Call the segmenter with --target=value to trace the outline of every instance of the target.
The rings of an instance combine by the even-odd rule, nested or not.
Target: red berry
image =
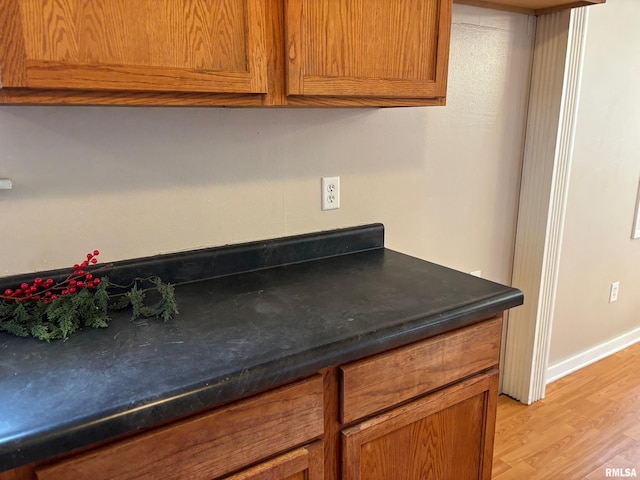
[[[88,261],[83,261],[80,266],[81,268],[85,268],[89,265]]]
[[[17,289],[14,293],[14,295],[21,295],[23,292],[23,290],[21,289]]]
[[[47,298],[46,297],[43,301],[44,304],[46,305],[50,303],[50,300]]]
[[[101,280],[98,278],[97,278],[93,280],[93,282],[96,286],[97,285],[101,283]]]
[[[28,289],[29,287],[30,286],[26,283],[22,283],[21,285],[21,289],[24,290]]]
[[[78,270],[78,275],[84,275],[85,271],[84,273],[84,270]]]
[[[61,291],[62,295],[67,295],[69,294],[69,290],[67,289]]]
[[[88,259],[90,260],[93,256],[93,254],[89,253],[87,255],[87,259]]]
[[[39,278],[35,278],[34,282],[36,283],[34,284],[38,284],[42,283],[42,279],[38,277]]]
[[[99,250],[94,250],[93,253],[94,256],[98,256],[100,254]]]
[[[93,264],[97,263],[97,259],[96,258],[92,258],[91,260],[91,264],[92,262]]]
[[[35,295],[34,297],[33,295],[33,299],[37,301],[40,300],[41,297],[39,295]]]
[[[85,279],[87,280],[91,280],[93,277],[94,276],[90,273],[89,273],[85,275]]]
[[[89,281],[87,284],[87,286],[89,289],[94,288],[94,283],[93,281]]]
[[[29,297],[31,296],[31,292],[30,291],[26,291],[28,292],[25,292],[25,297]]]
[[[47,291],[45,294],[45,297],[50,297],[52,296],[52,292],[51,291]]]
[[[4,295],[9,296],[13,294],[13,291],[10,289],[6,289],[4,293]]]
[[[72,280],[69,282],[70,286],[75,286],[77,282],[76,280]]]
[[[69,293],[74,293],[76,292],[76,288],[75,287],[71,287],[68,289]]]
[[[58,298],[59,297],[55,294],[54,293],[51,297],[52,300],[54,300]]]
[[[29,289],[30,292],[33,293],[37,291],[37,287],[35,286],[31,286]]]
[[[79,288],[82,288],[84,285],[85,284],[81,281],[78,281],[76,286]]]

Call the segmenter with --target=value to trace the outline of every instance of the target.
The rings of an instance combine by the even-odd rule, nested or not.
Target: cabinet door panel
[[[263,0],[104,0],[0,0],[0,25],[8,26],[7,35],[0,43],[0,65],[3,87],[25,87],[37,89],[54,89],[258,93],[266,93],[265,26],[265,8]]]
[[[334,0],[329,2],[312,0],[287,0],[286,22],[287,54],[287,95],[329,96],[429,98],[445,96],[451,19],[451,0],[410,0],[399,2],[384,0]]]
[[[452,386],[361,423],[342,432],[343,454],[343,479],[348,480],[385,480],[390,478],[455,480],[466,479],[490,479],[498,376],[496,372],[479,376]]]

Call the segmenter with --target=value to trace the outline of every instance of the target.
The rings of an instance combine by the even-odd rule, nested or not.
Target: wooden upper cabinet
[[[0,70],[3,94],[12,95],[6,89],[100,91],[123,92],[175,92],[261,94],[267,93],[266,24],[265,0],[0,0]]]
[[[208,105],[310,105],[343,106],[443,105],[445,101],[450,36],[452,0],[0,0],[0,103]]]
[[[271,106],[412,106],[445,104],[453,0],[0,0],[0,103]],[[559,9],[606,2],[603,0],[454,0],[458,2],[534,14],[548,13]]]
[[[288,96],[313,97],[333,97],[405,99],[430,99],[432,104],[443,104],[446,93],[451,17],[451,0],[406,0],[402,1],[376,0],[285,0],[286,50],[286,92]],[[289,99],[289,104],[297,101]]]

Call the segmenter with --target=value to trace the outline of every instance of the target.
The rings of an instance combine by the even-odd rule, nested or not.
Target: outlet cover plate
[[[321,182],[321,206],[322,210],[331,210],[340,208],[340,176],[334,177],[322,177]]]

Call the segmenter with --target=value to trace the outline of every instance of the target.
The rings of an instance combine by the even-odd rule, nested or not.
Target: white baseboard
[[[548,366],[546,374],[546,384],[548,384],[593,363],[619,351],[635,343],[640,342],[640,327],[639,327],[624,334],[609,340],[603,343],[579,353],[573,356]]]

